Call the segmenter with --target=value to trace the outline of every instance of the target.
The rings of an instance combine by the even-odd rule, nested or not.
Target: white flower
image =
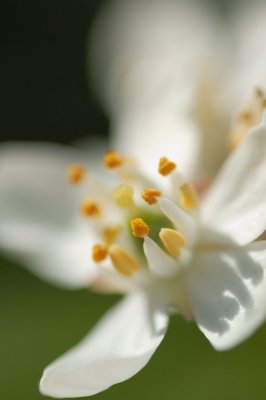
[[[241,134],[233,144],[238,144],[203,198],[197,197],[198,175],[194,168],[200,166],[199,160],[205,141],[199,138],[199,128],[188,111],[198,85],[198,76],[188,85],[192,74],[188,66],[202,54],[192,51],[178,73],[172,73],[180,59],[180,54],[162,68],[162,74],[149,76],[151,58],[162,59],[161,53],[155,53],[145,61],[145,45],[122,86],[127,92],[116,92],[124,63],[118,58],[118,67],[110,68],[114,75],[108,80],[114,84],[106,98],[120,144],[123,136],[127,142],[129,133],[134,132],[134,139],[126,145],[141,159],[142,164],[114,152],[106,153],[105,166],[118,168],[118,176],[110,173],[107,180],[94,161],[84,171],[82,166],[87,164],[88,155],[62,147],[5,145],[0,149],[0,248],[23,263],[35,273],[50,281],[68,288],[91,287],[100,291],[116,291],[126,293],[125,299],[106,315],[93,331],[78,345],[54,362],[45,370],[40,386],[42,393],[56,397],[77,397],[95,394],[132,376],[146,365],[165,335],[170,313],[174,311],[195,322],[216,350],[225,350],[237,345],[250,336],[266,317],[266,242],[260,239],[266,228],[266,192],[265,185],[266,151],[266,122],[261,117],[265,101],[262,93],[257,91],[252,119],[241,116]],[[68,166],[74,162],[78,164],[70,170],[70,181],[81,181],[76,189],[62,179]],[[174,17],[169,20],[169,8],[165,8],[166,21],[176,22],[177,15],[175,3],[168,1]],[[160,175],[156,172],[159,150],[162,156],[174,157],[179,167],[164,157],[160,162]],[[207,21],[203,31],[197,30],[204,38],[211,37]],[[155,15],[161,15],[160,2],[155,1]],[[170,37],[175,38],[180,33],[171,30],[174,25],[170,25]],[[175,42],[170,40],[166,61]],[[176,122],[183,131],[175,136]],[[218,156],[212,145],[208,154]],[[177,120],[173,111],[177,103],[178,107]],[[81,215],[75,210],[81,201]],[[143,141],[143,128],[148,132]],[[162,138],[164,127],[168,133]],[[130,222],[134,236],[129,232]],[[172,93],[180,89],[177,97]],[[148,117],[142,110],[149,110]],[[144,60],[144,68],[139,68]],[[163,40],[161,50],[165,49]]]
[[[47,160],[47,148],[40,152],[37,148],[21,150],[7,149],[1,153],[8,158],[1,157],[3,174],[0,184],[4,194],[9,193],[9,200],[0,210],[10,211],[0,230],[7,246],[12,246],[24,253],[22,258],[32,266],[36,263],[34,271],[69,286],[88,285],[89,279],[95,288],[108,291],[117,290],[128,293],[125,299],[106,315],[93,331],[78,345],[53,363],[45,370],[40,386],[42,393],[57,397],[77,397],[95,394],[118,382],[127,379],[144,367],[162,340],[167,330],[169,312],[174,310],[195,321],[208,339],[217,350],[225,350],[235,346],[251,335],[266,316],[266,242],[257,240],[266,228],[265,184],[266,152],[266,125],[265,120],[259,127],[253,128],[227,161],[204,199],[199,203],[192,185],[187,184],[171,162],[164,159],[160,161],[161,179],[169,182],[168,190],[164,188],[160,192],[147,190],[145,172],[115,152],[109,152],[105,157],[105,165],[118,167],[119,176],[131,173],[132,181],[117,187],[111,174],[101,187],[102,175],[96,178],[91,166],[87,176],[77,188],[69,188],[72,196],[61,191],[60,200],[62,214],[56,213],[49,222],[44,207],[58,200],[55,190],[60,190],[57,174],[65,168],[71,153],[59,148]],[[20,196],[22,192],[14,181],[14,171],[10,163],[12,153],[15,167],[19,161],[21,188],[27,191],[29,182],[35,199],[28,210],[29,196],[23,207],[22,198],[17,202],[15,188]],[[86,195],[91,199],[82,204],[82,213],[88,217],[90,230],[83,218],[74,220],[68,228],[64,225],[69,215],[73,216],[74,204]],[[43,210],[44,229],[30,224],[28,212],[33,213],[36,206],[39,219]],[[48,224],[62,222],[62,230],[57,229],[57,238]],[[137,239],[128,232],[130,220]],[[52,185],[52,190],[44,190],[44,184]],[[91,250],[96,263],[90,265]],[[108,185],[116,187],[115,191],[109,191]],[[50,172],[50,179],[41,179],[45,176]],[[11,236],[10,240],[5,233],[9,230]],[[39,244],[38,257],[35,243]],[[61,210],[55,203],[54,210]],[[72,159],[78,155],[72,152]]]

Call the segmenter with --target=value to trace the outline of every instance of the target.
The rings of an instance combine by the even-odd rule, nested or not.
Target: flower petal
[[[266,187],[265,183],[266,165],[266,114],[264,114],[264,121],[259,127],[252,129],[244,140],[228,159],[207,196],[202,207],[203,220],[206,225],[238,244],[244,245],[252,241],[261,235],[266,228]]]
[[[201,330],[212,344],[218,350],[227,350],[239,344],[251,335],[263,321],[266,315],[266,241],[255,242],[244,248],[235,249],[227,252],[207,252],[200,253],[191,273],[188,280],[191,306],[196,322]]]
[[[157,104],[135,111],[130,111],[113,118],[112,128],[111,132],[113,137],[113,145],[122,152],[127,153],[133,149],[137,159],[141,165],[145,167],[146,173],[156,181],[161,180],[158,174],[158,162],[160,157],[164,156],[172,160],[177,160],[180,172],[188,178],[195,178],[195,173],[198,168],[200,145],[200,136],[198,128],[186,109],[187,105],[179,105],[179,111],[175,111],[178,106],[174,103],[183,102],[183,100],[164,99],[164,104],[161,98]],[[186,101],[184,102],[192,102],[192,100]],[[148,150],[152,148],[152,151]]]
[[[156,0],[117,0],[106,3],[94,26],[91,47],[91,64],[94,84],[103,104],[111,116],[111,128],[115,140],[114,144],[119,150],[128,152],[133,150],[150,174],[154,175],[159,157],[164,156],[177,160],[180,170],[189,177],[194,176],[198,168],[199,148],[201,144],[201,138],[195,117],[195,108],[198,109],[198,97],[200,97],[201,109],[196,112],[201,114],[201,125],[209,124],[210,118],[203,117],[202,96],[197,94],[204,76],[213,74],[213,52],[217,47],[214,37],[217,31],[215,24],[216,16],[211,7],[205,8],[203,4],[196,1],[188,2],[169,0],[160,1]],[[205,97],[209,98],[208,91],[204,90]],[[195,41],[194,31],[197,31],[197,37]]]
[[[130,378],[145,366],[161,342],[166,332],[168,319],[162,308],[153,303],[142,293],[136,293],[129,296],[111,310],[98,324],[95,328],[81,343],[54,362],[45,370],[40,385],[40,390],[44,394],[56,397],[77,397],[93,395],[106,389],[112,385]]]
[[[93,239],[87,229],[79,220],[78,212],[76,210],[78,199],[78,191],[70,186],[65,179],[67,167],[74,162],[82,162],[86,159],[81,152],[58,145],[39,144],[39,145],[6,144],[1,146],[0,155],[0,247],[6,254],[32,270],[36,274],[54,283],[71,288],[87,286],[90,279],[94,278],[95,272],[93,265],[90,266],[90,243]]]
[[[93,76],[93,83],[97,85],[96,89],[107,109],[113,114],[129,108],[139,107],[140,110],[144,104],[153,103],[167,93],[174,93],[173,85],[178,79],[178,87],[183,86],[184,80],[187,86],[198,79],[201,74],[202,60],[206,60],[214,48],[215,16],[211,7],[206,7],[201,3],[170,0],[161,1],[155,0],[115,0],[105,4],[94,24],[92,32],[90,64]],[[196,41],[192,26],[197,32]]]

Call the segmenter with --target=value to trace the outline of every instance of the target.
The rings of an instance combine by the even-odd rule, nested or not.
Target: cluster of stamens
[[[101,230],[101,241],[92,247],[92,258],[95,263],[101,264],[109,257],[115,270],[121,274],[129,277],[139,270],[141,264],[135,256],[119,244],[119,236],[123,230],[123,226],[119,225],[106,225]],[[116,206],[126,210],[133,236],[137,238],[145,239],[150,234],[151,228],[141,215],[138,215],[141,209],[134,199],[134,187],[126,183],[123,183],[112,191],[112,197]],[[186,240],[183,234],[179,230],[167,227],[161,227],[158,237],[164,248],[172,257],[177,258],[181,255],[182,250],[186,245]],[[186,183],[182,183],[177,190],[177,195],[179,192],[179,201],[182,208],[189,211],[195,209],[198,203],[197,195],[193,185]],[[117,152],[113,150],[107,152],[104,156],[102,164],[106,169],[119,171],[120,177],[127,174],[127,160]],[[80,203],[80,210],[83,216],[89,217],[95,219],[101,215],[101,210],[99,205],[95,200],[87,199]],[[152,207],[157,204],[162,194],[160,190],[151,187],[149,188],[143,188],[139,196],[145,204]],[[84,166],[78,165],[73,165],[68,172],[68,178],[71,183],[80,183],[84,181],[87,174]],[[176,168],[176,164],[164,157],[159,160],[158,167],[158,173],[165,177],[175,172]],[[158,214],[158,206],[155,210]]]

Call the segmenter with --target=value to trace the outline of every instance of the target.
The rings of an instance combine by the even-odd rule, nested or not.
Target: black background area
[[[41,0],[7,0],[1,2],[0,11],[0,140],[37,140],[63,142],[67,143],[80,137],[98,134],[107,135],[108,127],[107,120],[97,105],[89,86],[86,60],[87,56],[86,52],[88,32],[95,13],[102,2],[98,0]]]

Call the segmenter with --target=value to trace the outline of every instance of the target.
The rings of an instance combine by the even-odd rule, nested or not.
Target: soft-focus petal
[[[180,172],[184,174],[189,178],[193,178],[198,167],[198,163],[200,144],[200,138],[198,129],[195,123],[184,108],[184,105],[180,106],[180,110],[176,112],[178,108],[178,101],[171,99],[164,99],[163,102],[161,98],[158,102],[135,112],[134,111],[126,112],[113,119],[111,132],[113,136],[113,146],[123,152],[128,153],[133,150],[137,159],[148,174],[154,178],[158,179],[158,173],[157,168],[160,157],[165,156],[172,160],[177,160]]]
[[[239,0],[240,1],[233,2],[230,14],[231,29],[228,31],[230,35],[227,43],[230,43],[231,49],[229,63],[231,67],[231,73],[228,74],[229,92],[227,96],[232,112],[240,111],[241,107],[246,106],[254,89],[258,87],[266,93],[266,59],[265,55],[266,47],[266,6],[265,1],[256,1],[252,2]]]
[[[44,372],[40,385],[41,393],[55,397],[77,397],[93,395],[106,389],[112,385],[130,378],[146,365],[165,335],[168,323],[168,319],[162,307],[152,303],[140,292],[129,296],[107,313],[95,328],[81,343],[50,365]]]
[[[198,255],[198,258],[189,277],[189,289],[192,312],[199,327],[208,339],[217,350],[227,350],[237,345],[250,336],[264,320],[266,315],[266,241],[262,242],[256,242],[244,248],[241,248],[226,252],[213,253],[207,252]]]
[[[154,0],[116,0],[107,4],[97,19],[93,30],[91,50],[91,59],[93,83],[97,85],[96,91],[111,117],[111,130],[113,134],[114,146],[123,151],[134,151],[147,170],[153,174],[156,170],[156,162],[161,155],[178,160],[179,168],[190,178],[205,172],[210,167],[215,170],[224,153],[224,149],[220,127],[224,127],[224,107],[220,105],[220,99],[217,74],[221,83],[222,75],[216,64],[218,50],[215,38],[217,30],[215,26],[216,16],[211,7],[205,8],[204,4],[196,1]],[[204,165],[199,172],[199,151],[204,153]],[[212,151],[218,143],[219,155]],[[211,151],[207,145],[212,142]]]
[[[203,68],[211,57],[214,39],[214,14],[211,7],[205,8],[203,4],[196,1],[184,1],[166,0],[162,2],[158,0],[117,0],[106,3],[94,25],[91,46],[91,59],[93,78],[93,82],[98,84],[97,91],[102,97],[102,102],[112,114],[128,108],[140,107],[150,102],[154,104],[154,100],[174,92],[173,87],[178,80],[178,87],[183,89],[183,81],[187,85],[198,80]]]
[[[266,228],[266,139],[266,114],[265,114],[263,123],[258,127],[251,130],[248,135],[234,152],[229,157],[204,201],[202,209],[203,222],[215,231],[217,231],[222,235],[240,245],[244,245],[252,241],[261,235]],[[208,240],[212,239],[208,236]]]
[[[66,172],[69,164],[85,161],[84,153],[60,146],[44,144],[32,145],[7,144],[0,147],[0,249],[8,255],[30,269],[35,273],[50,281],[63,286],[75,288],[81,286],[87,286],[90,279],[94,277],[94,267],[90,265],[90,244],[94,239],[88,229],[79,220],[77,208],[79,199],[77,189],[70,186],[66,179]]]

